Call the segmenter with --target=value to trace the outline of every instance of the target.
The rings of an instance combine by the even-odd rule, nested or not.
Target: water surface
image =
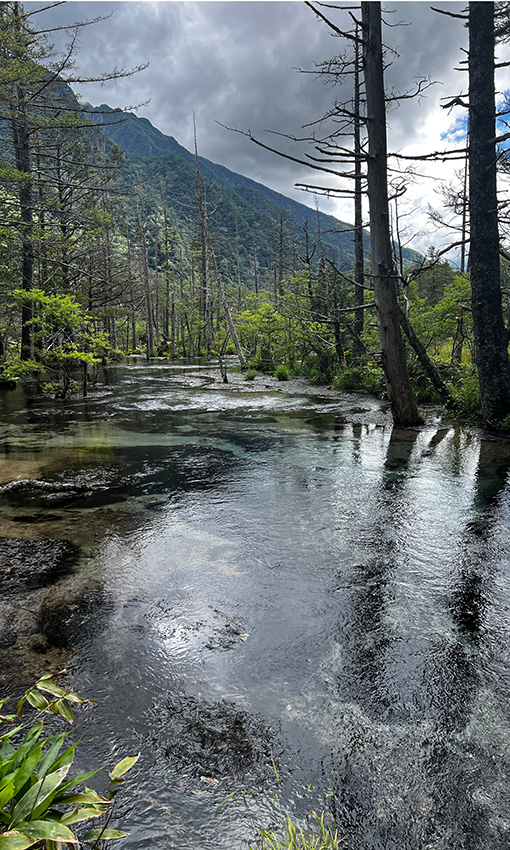
[[[123,850],[187,848],[237,850],[280,817],[274,799],[300,819],[313,807],[332,811],[347,850],[504,850],[510,837],[510,609],[509,444],[433,420],[421,430],[392,429],[385,405],[366,396],[344,396],[258,377],[252,386],[238,379],[224,387],[212,368],[156,365],[114,368],[87,398],[58,403],[17,392],[1,396],[0,480],[33,479],[56,485],[54,490],[27,486],[1,493],[0,568],[4,590],[0,604],[0,651],[3,689],[26,687],[40,672],[66,664],[69,684],[98,704],[77,718],[77,730],[85,735],[78,761],[84,769],[140,751],[141,757],[122,794],[116,814],[131,836],[122,842]]]

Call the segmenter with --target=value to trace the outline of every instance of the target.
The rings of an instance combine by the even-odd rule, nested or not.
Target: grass
[[[307,817],[307,824],[305,830],[293,821],[289,815],[284,833],[280,837],[274,831],[262,830],[259,843],[254,847],[249,844],[249,850],[340,850],[340,840],[332,815],[324,812],[319,815],[312,810]],[[331,818],[331,826],[327,825],[326,820]]]

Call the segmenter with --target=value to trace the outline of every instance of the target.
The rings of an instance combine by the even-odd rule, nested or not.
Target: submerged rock
[[[175,768],[197,777],[206,776],[220,779],[226,777],[237,781],[262,783],[273,775],[272,755],[275,745],[275,733],[267,723],[231,702],[224,701],[208,702],[187,694],[176,694],[168,697],[165,703],[152,710],[157,716],[150,724],[155,730],[150,739],[152,746]]]
[[[3,592],[11,590],[19,590],[23,585],[27,588],[36,588],[48,586],[73,571],[79,556],[79,548],[64,540],[55,540],[35,541],[12,538],[0,538],[0,580]]]
[[[97,611],[104,601],[102,590],[84,586],[73,590],[64,587],[61,592],[49,593],[41,605],[40,614],[40,632],[46,639],[51,646],[64,649],[72,647],[77,642],[82,633],[86,622],[92,614]]]

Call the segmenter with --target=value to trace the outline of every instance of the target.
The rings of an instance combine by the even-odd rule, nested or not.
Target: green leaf
[[[100,768],[86,774],[82,774],[77,776],[70,780],[62,784],[59,790],[59,794],[63,793],[87,780],[98,773],[102,768]]]
[[[36,742],[43,728],[43,723],[40,721],[30,729],[20,747],[17,749],[15,758],[13,762],[13,768],[18,767],[26,758],[29,752],[36,746]]]
[[[70,766],[65,764],[65,766],[45,776],[33,785],[13,808],[11,815],[11,822],[14,827],[31,815],[36,818],[48,807],[51,798],[56,790],[60,786],[68,771]]]
[[[34,844],[35,840],[15,830],[5,832],[0,834],[0,850],[24,850]]]
[[[92,843],[100,839],[103,840],[111,840],[126,837],[128,833],[112,829],[93,829],[80,839],[88,843]]]
[[[57,769],[67,764],[72,764],[74,760],[74,756],[76,748],[82,739],[80,738],[76,743],[67,748],[55,762],[52,769]],[[69,733],[65,733],[66,735]]]
[[[70,813],[64,814],[61,818],[61,822],[67,825],[71,825],[78,822],[102,816],[105,812],[104,807],[96,806],[87,806],[76,809]]]
[[[140,753],[136,756],[132,757],[128,757],[120,761],[109,774],[112,781],[116,781],[117,780],[131,769],[140,757]]]
[[[22,727],[20,726],[15,727],[17,728],[12,729],[8,732],[3,734],[0,738],[1,741],[4,742],[13,737],[16,733],[20,731]],[[0,754],[1,754],[3,747],[3,743],[1,748],[0,746]]]
[[[61,697],[65,697],[67,692],[51,680],[43,679],[38,681],[36,686],[39,691],[45,691],[51,693],[56,696]]]
[[[35,689],[31,690],[26,693],[26,698],[30,705],[31,705],[38,710],[44,711],[48,708],[49,704],[47,699]]]
[[[13,774],[13,779],[15,791],[15,796],[19,792],[30,778],[34,772],[41,755],[42,749],[42,744],[40,744],[28,754],[25,760],[16,770]]]
[[[38,778],[42,778],[49,770],[53,765],[55,761],[67,735],[67,733],[62,733],[61,735],[57,736],[51,746],[43,756],[37,771]]]
[[[35,820],[33,821],[28,821],[18,824],[18,829],[23,831],[23,833],[38,841],[44,840],[63,841],[78,844],[78,841],[72,831],[66,826],[60,823],[43,820]]]
[[[93,790],[90,790],[86,792],[80,792],[72,794],[60,794],[53,799],[52,804],[55,805],[73,805],[79,803],[102,804],[109,805],[110,801],[106,798],[102,797]]]
[[[12,781],[9,781],[0,791],[0,810],[14,797],[14,785]]]
[[[59,714],[65,718],[68,722],[72,723],[73,719],[73,713],[70,705],[67,699],[64,698],[57,700],[56,705]]]

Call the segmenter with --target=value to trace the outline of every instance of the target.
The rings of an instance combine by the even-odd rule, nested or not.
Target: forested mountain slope
[[[241,267],[252,268],[255,251],[261,270],[274,266],[274,259],[282,247],[285,269],[299,268],[306,255],[305,229],[308,229],[310,251],[317,247],[319,223],[321,245],[325,253],[347,272],[352,268],[354,260],[354,238],[351,225],[324,213],[320,213],[265,186],[199,156],[200,169],[206,185],[211,234],[217,255],[233,263],[238,246]],[[196,216],[196,180],[195,157],[172,137],[162,133],[145,118],[111,109],[104,104],[96,108],[97,120],[107,138],[121,147],[127,156],[123,171],[126,184],[142,182],[150,205],[151,198],[160,198],[162,182],[165,186],[167,205],[183,220],[191,226]],[[420,258],[416,252],[406,250],[403,255],[412,263]],[[369,234],[365,233],[366,248],[369,249]]]

